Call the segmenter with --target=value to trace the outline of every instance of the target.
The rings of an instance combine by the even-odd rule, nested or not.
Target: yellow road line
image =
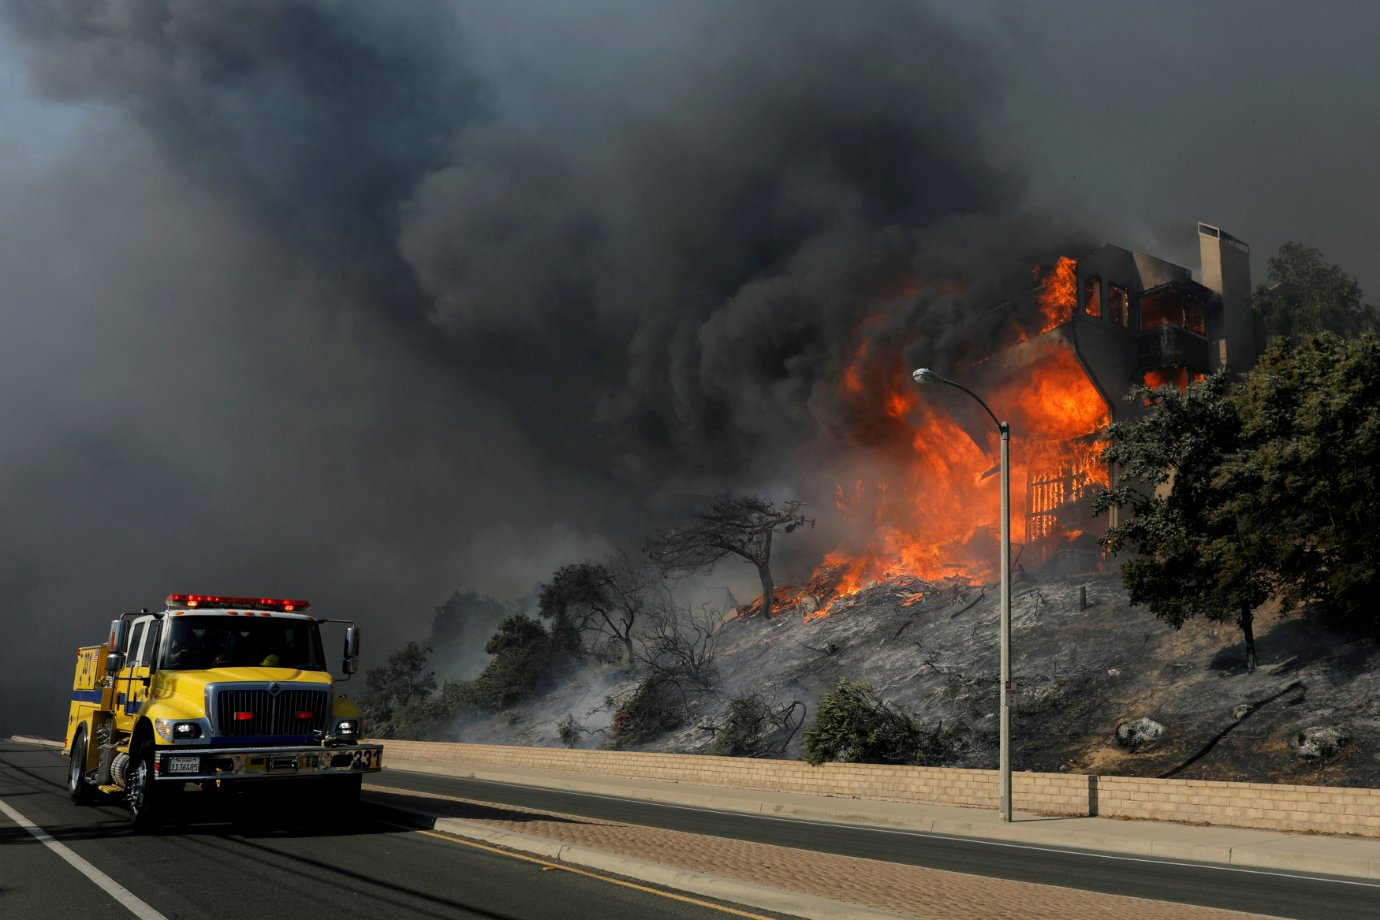
[[[447,842],[466,846],[539,865],[548,870],[558,870],[683,902],[751,920],[773,920],[768,917],[690,897],[618,879],[566,865],[560,864],[438,832],[384,821],[380,823],[440,839]]]

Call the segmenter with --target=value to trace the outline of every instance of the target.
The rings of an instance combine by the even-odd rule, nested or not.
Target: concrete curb
[[[865,814],[848,806],[851,800],[826,798],[815,804],[773,802],[748,796],[735,798],[673,789],[658,789],[655,796],[638,794],[633,790],[612,791],[606,783],[546,774],[538,782],[503,771],[411,761],[397,762],[392,769],[450,776],[716,810],[947,835],[998,841],[1015,845],[1042,846],[1256,868],[1374,879],[1380,878],[1380,842],[1367,838],[1342,837],[1348,843],[1373,843],[1366,855],[1328,851],[1343,848],[1327,846],[1327,838],[1313,835],[1228,827],[1201,828],[1162,822],[1110,822],[1114,826],[1161,826],[1161,833],[1132,835],[1102,832],[1089,828],[1072,829],[1040,826],[1037,820],[1019,820],[1009,825],[947,817]],[[1208,831],[1220,840],[1177,840],[1182,831]],[[1072,818],[1068,821],[1092,822],[1109,819]]]
[[[952,836],[975,837],[1017,844],[1053,847],[1255,868],[1303,872],[1366,879],[1380,878],[1380,842],[1370,855],[1358,856],[1334,851],[1349,847],[1354,841],[1344,840],[1331,847],[1327,837],[1241,829],[1214,828],[1218,835],[1232,838],[1218,842],[1177,840],[1166,837],[1117,835],[1081,829],[1070,832],[1047,830],[1021,822],[1010,828],[937,818],[933,823],[933,832]]]
[[[15,735],[17,736],[11,736],[8,740],[14,743],[19,743],[37,745],[47,747],[56,750],[63,750],[65,743],[62,741],[56,741],[33,737]]]
[[[754,799],[734,798],[668,789],[658,791],[655,797],[638,795],[628,791],[611,791],[608,784],[548,774],[539,782],[529,782],[501,769],[489,770],[439,765],[421,761],[402,761],[394,765],[385,760],[385,769],[454,777],[621,798],[665,804],[714,809],[729,812],[830,821],[868,827],[882,826],[901,830],[932,831],[934,819],[914,819],[901,816],[880,816],[851,814],[846,811],[846,799],[824,799],[831,804],[822,806],[791,805]]]
[[[538,856],[556,862],[589,868],[731,903],[816,920],[914,920],[908,916],[752,884],[745,882],[667,866],[638,858],[612,854],[586,847],[561,843],[543,838],[493,829],[459,819],[437,818],[433,828],[440,832]]]

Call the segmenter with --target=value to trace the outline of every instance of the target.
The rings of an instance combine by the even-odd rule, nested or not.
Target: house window
[[[1179,326],[1199,335],[1205,334],[1204,310],[1202,301],[1197,297],[1167,285],[1141,297],[1141,330],[1145,331],[1167,325]]]
[[[1120,326],[1125,327],[1129,325],[1129,296],[1126,289],[1115,284],[1110,284],[1108,288],[1108,307],[1107,311],[1108,317],[1112,322]]]
[[[1088,279],[1084,285],[1084,309],[1087,316],[1098,317],[1102,316],[1101,297],[1101,281],[1100,277],[1095,276]]]

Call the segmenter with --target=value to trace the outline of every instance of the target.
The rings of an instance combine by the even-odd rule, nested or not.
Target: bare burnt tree
[[[647,592],[653,581],[645,567],[624,553],[617,553],[603,564],[583,563],[565,566],[557,571],[550,582],[542,586],[539,598],[539,610],[542,616],[552,621],[553,633],[584,638],[589,636],[602,637],[615,641],[621,646],[628,666],[635,662],[633,634],[647,603]]]
[[[686,574],[710,569],[720,560],[732,554],[756,566],[762,587],[762,617],[771,619],[775,589],[770,563],[774,534],[791,532],[814,521],[801,513],[802,502],[794,500],[778,504],[762,497],[725,495],[714,499],[709,508],[684,527],[660,532],[646,544],[646,553],[666,574]]]
[[[638,682],[619,698],[610,729],[610,737],[615,749],[643,743],[681,726],[694,712],[698,701],[715,693],[719,678],[714,662],[717,644],[717,630],[723,618],[722,611],[706,609],[696,612],[676,604],[668,591],[649,607],[648,627],[639,635],[637,646]]]
[[[710,692],[717,682],[718,676],[714,663],[717,650],[718,629],[723,617],[722,611],[706,607],[697,612],[677,605],[669,594],[654,604],[647,631],[641,636],[636,661],[644,673],[673,680],[690,691]]]

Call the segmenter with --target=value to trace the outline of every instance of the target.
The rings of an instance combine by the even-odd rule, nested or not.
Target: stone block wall
[[[804,762],[710,756],[385,740],[385,763],[407,761],[537,770],[882,801],[995,808],[998,797],[997,771],[886,765],[825,763],[815,768]],[[1092,815],[1294,831],[1353,834],[1380,837],[1380,790],[1375,789],[1016,772],[1013,776],[1013,802],[1016,810],[1058,815]]]

